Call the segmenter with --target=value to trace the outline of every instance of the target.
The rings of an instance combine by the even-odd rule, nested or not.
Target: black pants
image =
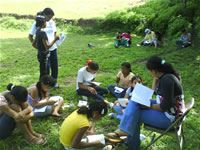
[[[57,80],[58,74],[58,60],[57,53],[57,49],[56,49],[52,51],[50,51],[50,57],[48,58],[47,71],[48,75],[50,71],[51,68],[51,76],[56,80]]]
[[[40,73],[39,80],[43,75],[47,75],[48,73],[47,69],[48,57],[47,55],[42,53],[38,53],[38,57],[39,65]]]
[[[91,97],[98,102],[100,102],[104,101],[104,97],[103,96],[104,94],[108,94],[108,90],[97,86],[98,87],[93,87],[97,92],[97,94],[93,94],[89,91],[85,89],[80,89],[80,87],[77,91],[77,94],[79,95],[88,96],[86,97]]]

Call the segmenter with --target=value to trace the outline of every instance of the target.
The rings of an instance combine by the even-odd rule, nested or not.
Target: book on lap
[[[143,105],[148,106],[146,107],[150,107],[150,99],[151,99],[154,92],[155,91],[141,84],[137,83],[132,93],[131,100]]]

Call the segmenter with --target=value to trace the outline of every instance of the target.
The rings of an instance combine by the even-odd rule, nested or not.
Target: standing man
[[[55,39],[56,35],[56,25],[52,18],[53,18],[54,14],[54,11],[50,8],[45,8],[43,11],[36,15],[41,15],[45,16],[47,22],[46,23],[46,28],[42,29],[46,32],[48,38],[48,42],[51,43]],[[50,55],[48,59],[47,71],[49,75],[50,69],[51,67],[51,76],[57,81],[58,73],[58,63],[57,50],[57,46],[58,45],[54,44],[49,48],[50,54]],[[36,23],[35,21],[32,25],[32,26],[29,33],[29,39],[32,44],[33,46],[35,42],[35,41],[34,37],[36,33],[37,27],[36,28]],[[56,88],[60,87],[59,86],[57,82],[55,82],[57,83],[53,86]]]

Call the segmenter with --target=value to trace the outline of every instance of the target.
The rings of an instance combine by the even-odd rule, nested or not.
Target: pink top
[[[125,32],[124,32],[120,35],[125,38],[130,39],[132,38],[131,35]]]

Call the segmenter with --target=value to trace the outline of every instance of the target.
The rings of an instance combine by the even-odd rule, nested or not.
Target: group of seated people
[[[116,33],[115,38],[114,44],[115,48],[118,48],[119,46],[130,47],[130,45],[133,43],[131,42],[132,38],[131,34],[128,30],[128,32],[122,32],[124,33],[118,32]]]
[[[112,145],[111,147],[106,146],[107,143],[103,143],[100,141],[91,142],[82,140],[85,136],[95,134],[94,126],[93,123],[99,120],[107,114],[109,108],[113,108],[116,113],[116,118],[120,119],[119,129],[118,129],[112,133],[105,135],[108,143],[113,145],[113,139],[117,139],[121,136],[127,136],[126,144],[128,150],[137,150],[140,146],[140,125],[143,123],[163,129],[169,127],[176,119],[180,115],[184,112],[184,100],[183,91],[179,75],[173,67],[163,59],[156,56],[152,56],[147,61],[146,66],[148,71],[153,77],[152,89],[156,92],[156,100],[151,100],[151,107],[146,107],[131,100],[131,94],[136,84],[138,83],[142,84],[142,80],[141,77],[132,73],[132,68],[130,63],[124,61],[121,65],[121,69],[116,76],[116,83],[108,86],[108,88],[102,88],[94,83],[97,71],[99,70],[99,64],[91,60],[87,62],[87,65],[78,70],[76,85],[76,91],[78,95],[85,96],[92,99],[89,105],[79,107],[70,114],[63,122],[59,130],[59,139],[65,150],[90,148],[94,149],[112,149]],[[63,98],[59,96],[50,96],[50,89],[55,84],[55,80],[50,75],[43,75],[37,83],[27,88],[10,84],[7,87],[7,91],[2,92],[0,95],[0,139],[4,139],[10,136],[15,128],[18,127],[22,132],[27,141],[33,144],[45,144],[47,140],[43,134],[35,132],[31,123],[31,117],[44,117],[52,115],[59,117],[60,115],[60,111],[64,102]],[[117,99],[112,106],[110,101],[105,99],[104,95],[109,93]],[[126,103],[122,107],[118,100],[120,98],[126,98]]]
[[[162,33],[158,32],[155,32],[147,28],[144,30],[145,36],[141,42],[136,45],[139,46],[154,46],[156,48],[160,45],[164,44],[163,43],[163,37]],[[115,38],[114,44],[115,48],[118,48],[119,46],[130,47],[132,42],[131,41],[132,37],[130,32],[122,32],[124,33],[117,32]],[[191,46],[191,33],[187,32],[186,28],[181,31],[182,33],[180,39],[176,41],[176,43],[177,49],[184,48]]]

